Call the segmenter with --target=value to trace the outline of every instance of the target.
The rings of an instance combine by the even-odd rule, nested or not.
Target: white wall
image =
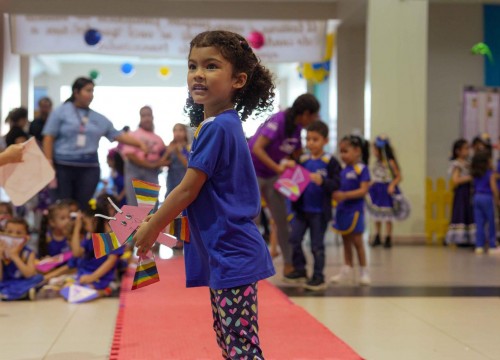
[[[482,4],[429,4],[428,65],[428,76],[427,97],[428,101],[427,132],[427,176],[434,178],[446,176],[453,141],[460,137],[461,97],[463,87],[467,85],[483,85],[483,57],[471,55],[470,48],[483,39]]]

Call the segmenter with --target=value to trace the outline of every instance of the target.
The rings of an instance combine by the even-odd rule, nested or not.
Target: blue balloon
[[[132,64],[128,63],[123,63],[121,67],[121,70],[123,74],[128,75],[132,74],[134,71],[134,66]]]
[[[102,37],[101,33],[98,30],[94,29],[90,29],[88,30],[87,30],[84,36],[85,42],[89,45],[93,46],[99,43]]]

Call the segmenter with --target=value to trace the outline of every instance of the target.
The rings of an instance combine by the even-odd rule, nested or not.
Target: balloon
[[[93,46],[97,45],[101,40],[102,36],[100,32],[98,30],[94,29],[90,29],[86,31],[84,37],[85,41],[88,45]]]
[[[95,80],[99,78],[100,76],[100,74],[98,70],[91,70],[89,73],[89,77],[93,80]]]
[[[487,56],[490,62],[493,63],[494,61],[492,53],[488,45],[482,42],[480,42],[476,44],[471,48],[471,52],[476,55],[483,55]]]
[[[164,78],[168,77],[169,74],[170,76],[170,71],[169,67],[165,66],[161,66],[163,67],[160,67],[159,72],[160,77]]]
[[[261,32],[255,31],[253,31],[248,35],[247,40],[252,48],[256,49],[260,49],[265,44],[265,40],[264,36]]]
[[[134,66],[130,63],[123,63],[121,66],[121,70],[124,75],[133,75],[134,71],[135,71]]]

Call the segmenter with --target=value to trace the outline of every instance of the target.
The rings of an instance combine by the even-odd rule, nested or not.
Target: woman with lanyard
[[[92,110],[89,106],[93,99],[94,85],[93,81],[88,78],[80,77],[72,84],[72,96],[51,113],[43,130],[43,148],[45,155],[54,166],[56,171],[57,189],[57,199],[64,199],[70,198],[78,201],[81,209],[87,208],[88,202],[92,197],[100,179],[100,169],[97,152],[100,139],[103,135],[111,142],[116,141],[138,147],[147,153],[147,145],[127,134],[115,129],[111,121],[104,116]]]
[[[289,230],[285,197],[274,188],[274,183],[287,167],[295,167],[295,160],[299,157],[302,150],[301,141],[301,130],[319,118],[320,105],[317,99],[311,94],[306,93],[298,97],[294,102],[292,107],[273,115],[259,127],[255,134],[249,141],[249,145],[261,193],[267,204],[276,225],[278,242],[283,255],[284,264],[283,275],[288,275],[293,271],[291,247],[289,243]]]

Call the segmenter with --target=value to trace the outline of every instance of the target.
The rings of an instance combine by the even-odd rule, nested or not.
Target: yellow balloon
[[[169,75],[170,73],[170,69],[168,67],[164,66],[161,66],[159,70],[159,74],[163,77],[165,77]]]

